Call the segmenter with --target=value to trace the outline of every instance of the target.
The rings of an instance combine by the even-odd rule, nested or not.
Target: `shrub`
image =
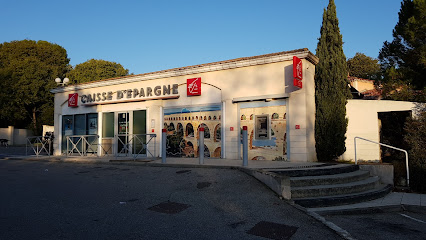
[[[404,139],[408,144],[410,148],[409,151],[410,180],[410,187],[415,191],[426,193],[426,104],[424,103],[422,104],[418,104],[418,115],[411,118],[406,122],[405,127],[406,134],[404,137]]]

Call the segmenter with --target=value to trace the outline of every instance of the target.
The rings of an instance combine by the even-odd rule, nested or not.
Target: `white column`
[[[8,144],[10,145],[14,145],[14,126],[8,126],[8,140],[9,140]]]

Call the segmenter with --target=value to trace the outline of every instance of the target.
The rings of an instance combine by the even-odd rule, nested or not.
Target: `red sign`
[[[68,105],[68,107],[78,107],[78,93],[72,93],[74,94],[69,94]]]
[[[200,96],[201,94],[201,77],[197,78],[187,79],[187,96]]]
[[[297,88],[302,88],[302,84],[303,86],[302,81],[302,80],[295,78],[294,78],[293,82],[294,86],[299,87]]]
[[[294,86],[301,88],[302,88],[303,71],[302,64],[302,60],[295,56],[293,56],[293,72],[294,82]]]
[[[300,125],[295,125],[295,129],[300,129]]]

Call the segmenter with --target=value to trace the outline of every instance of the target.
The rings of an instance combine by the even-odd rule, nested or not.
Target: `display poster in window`
[[[66,136],[70,136],[73,135],[73,119],[67,118],[65,121],[64,129],[64,133]]]
[[[119,113],[118,116],[118,134],[126,134],[130,132],[128,130],[129,126],[129,113]]]
[[[88,121],[88,134],[91,135],[96,135],[98,133],[97,129],[98,131],[97,121],[97,117],[93,117],[95,118],[89,118]]]
[[[164,122],[163,126],[166,130],[167,133],[166,150],[168,157],[198,157],[199,139],[199,129],[204,127],[204,157],[219,158],[221,157],[221,140],[222,136],[221,121],[221,104],[216,105],[212,105],[196,107],[178,108],[164,109]]]
[[[240,120],[241,132],[243,126],[247,126],[248,132],[248,156],[249,160],[283,160],[287,158],[287,136],[286,131],[287,127],[286,110],[286,105],[280,105],[278,106],[252,107],[240,108]]]
[[[128,133],[128,126],[127,122],[119,122],[119,129],[118,133],[120,134],[124,134]]]

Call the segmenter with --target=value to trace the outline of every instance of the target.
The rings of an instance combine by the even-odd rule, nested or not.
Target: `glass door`
[[[104,114],[103,112],[102,123],[102,155],[113,154],[114,148],[113,149],[114,143],[114,129],[115,123],[114,116],[114,112],[105,112]]]
[[[74,116],[72,115],[64,115],[62,118],[62,145],[61,143],[62,149],[62,153],[66,153],[67,151],[67,136],[72,136],[74,133]]]
[[[129,142],[129,113],[127,112],[120,112],[119,114],[118,112],[117,125],[118,130],[117,139],[117,152],[119,155],[122,154],[128,155],[127,154],[131,153]]]
[[[132,139],[133,145],[133,154],[136,155],[146,155],[147,140],[146,131],[146,111],[144,110],[140,110],[138,111],[134,111],[133,114],[133,141]]]

